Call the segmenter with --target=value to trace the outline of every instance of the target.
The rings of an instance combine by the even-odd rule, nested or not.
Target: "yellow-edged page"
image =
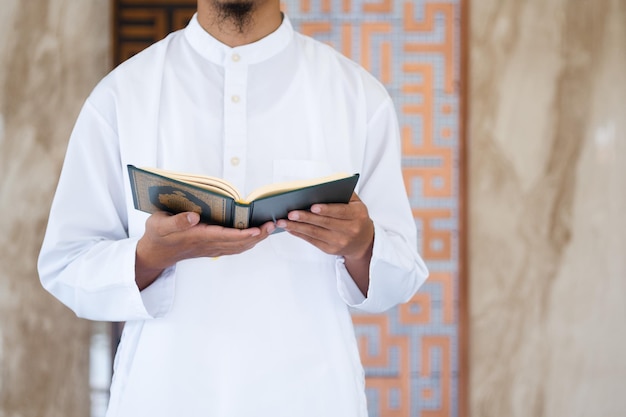
[[[274,195],[312,186],[353,176],[349,174],[341,172],[327,176],[310,179],[289,181],[265,185],[256,189],[249,194],[244,202],[249,203],[256,200]]]
[[[142,167],[143,170],[174,179],[183,182],[227,196],[229,196],[237,200],[241,200],[240,194],[236,188],[233,185],[226,181],[217,177],[206,176],[195,174],[182,173],[178,172],[165,170],[157,168],[148,168]]]

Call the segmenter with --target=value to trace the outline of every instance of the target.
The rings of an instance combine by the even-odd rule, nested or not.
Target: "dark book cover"
[[[307,210],[315,203],[348,203],[359,178],[357,174],[326,182],[318,183],[293,190],[280,192],[248,202],[237,201],[231,196],[224,195],[187,182],[178,180],[130,165],[127,165],[135,208],[148,213],[159,211],[165,211],[175,214],[182,212],[191,211],[198,213],[202,222],[230,227],[243,228],[259,226],[266,222],[286,218],[288,212],[294,210]]]

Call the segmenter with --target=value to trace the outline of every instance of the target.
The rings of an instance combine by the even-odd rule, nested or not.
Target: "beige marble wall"
[[[109,0],[2,0],[0,11],[0,353],[0,417],[84,417],[89,415],[89,354],[90,324],[77,318],[41,289],[36,271],[36,259],[41,242],[50,204],[71,128],[84,98],[109,67],[110,28],[109,21]]]
[[[626,205],[626,0],[470,0],[469,177],[470,333],[470,408],[472,416],[618,417],[626,415]]]

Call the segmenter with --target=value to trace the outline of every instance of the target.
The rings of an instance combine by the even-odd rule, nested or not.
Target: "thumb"
[[[162,222],[159,228],[162,235],[167,235],[171,233],[181,232],[189,229],[199,223],[200,217],[197,213],[193,212],[185,212],[174,215],[170,215],[166,213],[161,217],[160,221]]]
[[[194,226],[198,224],[200,220],[199,214],[195,212],[186,212],[180,213],[173,217],[177,217],[176,221],[182,230],[185,230]]]

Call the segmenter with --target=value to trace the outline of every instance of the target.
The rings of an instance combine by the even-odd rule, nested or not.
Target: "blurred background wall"
[[[467,232],[469,295],[469,416],[480,416],[626,416],[626,238],[626,0],[472,0],[468,10],[468,49],[466,141]],[[0,417],[89,416],[89,355],[94,325],[78,319],[40,288],[35,263],[70,130],[87,93],[111,67],[110,0],[2,0],[0,15],[0,307]]]
[[[0,12],[0,417],[85,417],[90,415],[89,355],[92,325],[77,318],[41,288],[36,270],[36,260],[47,220],[47,216],[71,129],[86,95],[110,67],[110,38],[109,0],[2,0]]]
[[[470,268],[470,390],[472,416],[556,416],[626,416],[626,178],[626,0],[471,0],[470,5],[470,67],[468,103],[469,199],[468,248]]]

